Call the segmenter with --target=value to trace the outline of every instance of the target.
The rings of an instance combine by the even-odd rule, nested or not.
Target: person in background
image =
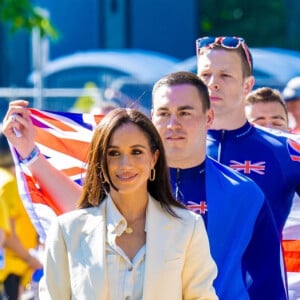
[[[0,269],[2,269],[5,267],[4,252],[5,242],[7,237],[10,233],[10,224],[8,212],[5,202],[0,199]],[[7,162],[5,156],[1,154],[0,155],[0,166],[5,166]]]
[[[206,37],[200,38],[196,41],[197,51],[197,74],[208,86],[211,104],[215,114],[215,118],[210,130],[208,130],[207,149],[209,155],[222,163],[247,176],[255,181],[266,195],[276,222],[278,231],[280,235],[290,211],[294,194],[300,192],[300,158],[299,143],[289,138],[262,130],[251,125],[247,120],[245,112],[245,97],[251,92],[255,80],[252,74],[253,68],[251,52],[242,37]]]
[[[282,93],[283,98],[286,103],[288,112],[289,114],[289,125],[291,128],[293,133],[299,134],[300,132],[300,77],[295,77],[291,79],[290,79],[286,85]]]
[[[286,105],[279,91],[279,90],[268,87],[261,87],[251,92],[246,96],[245,101],[245,110],[246,116],[249,122],[255,124],[269,128],[277,129],[288,132],[290,131],[288,126],[288,114]]]
[[[10,229],[9,218],[7,209],[5,203],[0,198],[0,270],[5,268],[5,248],[4,250],[5,245],[5,241],[10,231]],[[3,282],[0,281],[0,300],[3,300],[4,294],[4,287]],[[0,165],[3,163],[1,153],[0,155]]]
[[[218,266],[218,276],[214,284],[218,295],[222,299],[285,299],[285,291],[281,272],[280,257],[280,243],[272,214],[265,200],[265,196],[253,181],[208,157],[206,153],[206,139],[207,131],[213,122],[214,114],[210,106],[208,91],[206,86],[196,75],[186,72],[176,72],[165,76],[155,83],[152,94],[152,120],[163,140],[170,172],[173,191],[177,199],[184,203],[188,208],[202,215],[205,221],[211,248],[212,255]]]
[[[8,211],[10,223],[10,233],[7,237],[5,243],[5,254],[4,256],[5,264],[4,268],[0,269],[0,282],[3,282],[6,297],[10,300],[18,300],[23,290],[28,283],[30,283],[33,270],[42,268],[41,262],[30,254],[29,250],[37,247],[38,243],[38,237],[34,228],[23,205],[18,193],[17,184],[15,176],[14,163],[11,155],[10,148],[5,136],[0,132],[0,151],[1,155],[0,164],[0,202],[5,203]]]
[[[167,165],[162,142],[158,133],[148,117],[138,111],[129,109],[115,109],[108,113],[101,121],[94,132],[91,144],[86,177],[84,181],[83,190],[78,202],[78,209],[64,214],[55,219],[49,230],[46,241],[44,273],[40,283],[39,292],[40,299],[108,299],[115,300],[124,299],[143,300],[164,299],[218,299],[212,285],[217,273],[216,266],[210,254],[209,245],[202,218],[186,209],[184,205],[173,198],[170,186]]]
[[[3,269],[4,265],[4,255],[3,257],[4,251],[4,246],[6,238],[10,231],[10,227],[9,222],[8,212],[5,204],[4,201],[0,201],[0,258],[1,256],[0,265],[0,269]],[[1,160],[1,154],[0,157],[0,164],[2,163]]]
[[[269,128],[282,130],[286,132],[290,131],[289,127],[288,115],[285,103],[279,91],[268,87],[264,87],[255,90],[248,94],[245,100],[245,109],[247,118],[251,123]],[[292,207],[283,231],[283,244],[287,273],[289,296],[289,300],[296,300],[300,298],[300,199],[298,195],[294,196]]]

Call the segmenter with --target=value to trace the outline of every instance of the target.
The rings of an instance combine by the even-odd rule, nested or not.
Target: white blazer
[[[175,211],[182,219],[172,217],[162,209],[159,202],[149,196],[147,211],[146,259],[143,292],[143,300],[218,299],[212,285],[217,273],[216,266],[210,254],[209,244],[202,217],[187,210],[176,208]],[[51,299],[56,300],[74,299],[83,300],[108,300],[108,289],[105,251],[106,239],[106,200],[97,207],[76,210],[65,214],[55,219],[56,221],[52,224],[47,236],[46,245],[44,275],[40,283],[39,291],[40,299],[45,300]]]

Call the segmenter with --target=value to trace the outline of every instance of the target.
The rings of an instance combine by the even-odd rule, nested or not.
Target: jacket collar
[[[107,289],[108,285],[107,284],[105,252],[106,230],[106,224],[105,220],[106,216],[106,201],[104,201],[97,207],[87,208],[89,215],[82,229],[81,247],[82,255],[88,270],[89,270],[90,285],[89,290],[94,291],[95,297],[94,299],[100,300],[101,299],[107,299]],[[102,268],[103,272],[99,272]],[[97,292],[101,290],[101,293]]]
[[[243,126],[237,129],[231,130],[226,130],[222,129],[220,130],[216,130],[212,129],[208,130],[208,139],[219,140],[225,138],[238,138],[242,137],[246,135],[252,130],[253,126],[247,121]]]

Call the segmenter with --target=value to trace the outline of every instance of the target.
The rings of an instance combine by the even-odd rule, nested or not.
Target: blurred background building
[[[287,80],[296,75],[300,75],[299,53],[300,47],[300,39],[295,38],[300,35],[300,0],[267,0],[263,1],[215,0],[73,0],[56,1],[49,0],[30,1],[32,5],[43,9],[45,16],[49,18],[57,30],[58,39],[50,39],[45,37],[40,40],[38,35],[22,29],[12,34],[9,21],[0,23],[0,114],[5,111],[8,101],[17,97],[26,98],[39,108],[68,110],[72,109],[88,110],[109,100],[117,105],[129,105],[132,98],[137,99],[147,106],[149,102],[151,87],[154,81],[166,73],[176,70],[195,70],[195,38],[207,35],[232,35],[243,36],[250,47],[254,49],[254,64],[258,85],[268,85],[282,89]],[[99,58],[93,55],[97,52],[103,52],[113,56],[101,63]],[[136,59],[136,70],[125,68]],[[34,88],[40,90],[35,92],[19,88]],[[140,61],[147,61],[146,55],[150,58],[148,64],[143,65]],[[126,48],[127,54],[121,58],[119,52],[123,53]],[[150,75],[146,80],[142,73]],[[14,0],[20,3],[29,0]],[[115,61],[114,65],[109,65],[109,61]]]

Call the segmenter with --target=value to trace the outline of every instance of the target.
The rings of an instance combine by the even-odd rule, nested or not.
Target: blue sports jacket
[[[231,167],[255,181],[266,195],[273,213],[279,234],[281,233],[291,208],[293,196],[296,191],[299,195],[300,189],[300,144],[281,133],[276,134],[265,129],[254,127],[247,122],[241,128],[234,130],[208,130],[207,149],[207,154],[221,163]]]
[[[208,157],[205,161],[205,170],[203,174],[203,165],[187,169],[170,168],[171,182],[174,194],[180,195],[182,201],[191,209],[197,212],[202,211],[206,218],[206,224],[212,255],[218,267],[218,275],[214,283],[218,295],[221,300],[246,299],[258,300],[262,299],[283,300],[287,299],[280,257],[280,242],[273,217],[264,195],[260,189],[253,181]]]

